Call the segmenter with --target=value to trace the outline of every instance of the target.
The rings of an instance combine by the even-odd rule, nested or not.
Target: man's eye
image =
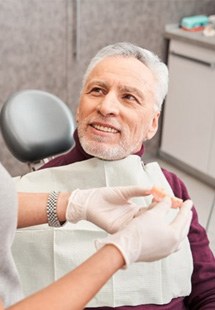
[[[129,94],[125,94],[127,95],[123,96],[127,99],[131,100],[135,100],[135,97]]]
[[[101,88],[97,87],[93,87],[90,91],[90,93],[101,93],[102,95],[103,92]]]
[[[139,105],[139,100],[134,96],[130,94],[126,94],[122,97],[125,99],[129,101],[138,103]]]

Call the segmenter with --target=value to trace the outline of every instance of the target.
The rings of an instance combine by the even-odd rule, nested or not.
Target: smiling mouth
[[[118,129],[117,131],[115,128],[107,126],[95,124],[91,124],[91,126],[97,130],[104,132],[111,133],[118,133]]]

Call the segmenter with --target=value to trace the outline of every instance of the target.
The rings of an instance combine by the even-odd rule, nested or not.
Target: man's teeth
[[[113,128],[99,125],[94,125],[93,127],[101,131],[115,133],[117,133],[117,130]]]

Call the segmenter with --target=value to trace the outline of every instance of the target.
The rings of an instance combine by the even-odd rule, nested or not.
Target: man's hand
[[[192,201],[188,200],[183,203],[172,223],[167,223],[166,218],[166,214],[170,209],[172,205],[170,197],[166,197],[151,208],[146,209],[144,212],[134,219],[125,227],[120,231],[103,239],[96,241],[96,247],[99,248],[106,244],[113,244],[120,250],[125,260],[126,266],[134,262],[149,262],[161,259],[180,249],[181,242],[184,240],[188,233],[192,217]]]
[[[141,187],[133,186],[127,186],[123,187],[106,187],[83,190],[77,189],[70,196],[66,214],[66,217],[69,222],[76,223],[81,220],[87,220],[91,222],[110,233],[113,233],[123,228],[127,224],[139,213],[141,206],[134,203],[130,200],[133,197],[141,196],[145,196],[150,194],[150,190],[145,190]]]

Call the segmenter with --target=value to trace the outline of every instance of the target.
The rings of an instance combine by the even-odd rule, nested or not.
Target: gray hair
[[[103,60],[104,58],[113,56],[131,57],[135,58],[141,62],[151,70],[155,78],[156,82],[155,97],[156,102],[155,103],[158,109],[161,110],[162,104],[164,100],[168,90],[168,70],[166,65],[160,60],[158,56],[152,53],[151,51],[147,50],[128,42],[119,42],[105,47],[100,50],[91,60],[87,68],[83,78],[83,84],[84,86],[89,75],[91,72],[99,62]]]

